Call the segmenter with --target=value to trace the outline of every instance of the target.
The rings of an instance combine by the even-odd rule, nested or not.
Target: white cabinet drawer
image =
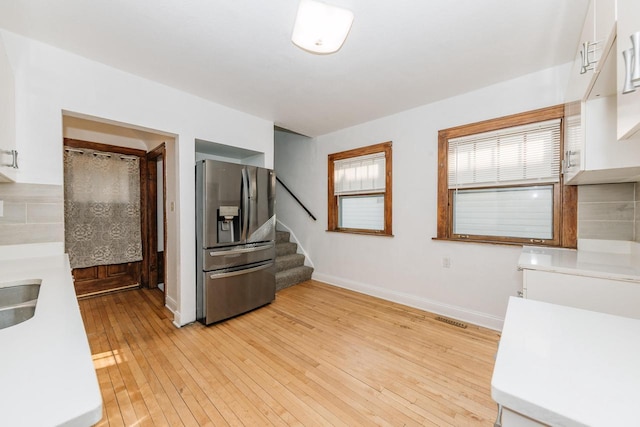
[[[640,283],[629,281],[616,280],[559,273],[526,269],[523,272],[523,294],[525,298],[611,314],[640,319]]]

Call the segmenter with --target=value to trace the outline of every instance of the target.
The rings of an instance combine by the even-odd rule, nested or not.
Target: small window
[[[575,188],[562,185],[561,164],[563,107],[559,106],[445,130],[439,132],[439,167],[438,238],[487,242],[512,243],[533,243],[554,246],[575,247],[576,202]]]
[[[384,143],[328,155],[328,230],[346,232],[382,235],[391,235],[391,142]]]

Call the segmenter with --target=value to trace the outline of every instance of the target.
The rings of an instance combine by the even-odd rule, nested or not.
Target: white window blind
[[[339,202],[339,226],[343,228],[374,230],[384,230],[384,195],[373,195],[371,196],[341,196]]]
[[[366,193],[383,193],[385,190],[385,152],[380,152],[369,155],[354,157],[342,160],[338,160],[334,161],[334,195],[340,195]]]
[[[454,213],[453,230],[454,234],[467,235],[514,237],[519,238],[553,239],[553,189],[552,185],[541,186],[486,189],[475,189],[459,190],[454,192]]]
[[[490,186],[507,186],[523,184],[558,183],[560,175],[560,118],[548,121],[450,139],[448,143],[448,185],[450,189]]]

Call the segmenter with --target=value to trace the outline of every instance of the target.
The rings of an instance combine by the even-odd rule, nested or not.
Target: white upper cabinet
[[[8,166],[13,163],[13,155],[11,153],[15,148],[15,89],[13,72],[7,56],[2,38],[0,36],[0,182],[6,182],[15,181],[16,175],[16,169]]]
[[[625,90],[627,69],[623,55],[623,52],[632,48],[631,35],[637,34],[638,45],[640,42],[640,0],[618,0],[617,49],[617,139],[624,139],[632,138],[636,140],[640,138],[640,84],[640,80],[631,83],[630,90]],[[635,63],[636,67],[640,67],[640,46],[636,45],[633,53],[628,59],[630,71],[640,75],[640,70],[636,70],[630,66]]]
[[[637,161],[640,157],[640,144],[616,141],[616,96],[595,96],[587,101],[571,103],[566,106],[565,133],[564,182],[571,185],[582,184],[610,183],[640,181],[640,166]]]
[[[621,112],[626,111],[620,109],[621,98],[630,95],[621,95],[620,84],[619,44],[625,41],[620,38],[621,17],[616,24],[616,0],[594,0],[590,4],[582,35],[585,41],[581,42],[567,92],[567,102],[565,106],[565,139],[563,167],[564,180],[566,184],[589,184],[640,181],[640,143],[632,143],[628,141],[618,141],[620,134]],[[628,11],[620,9],[620,2],[628,2],[640,5],[640,0],[618,0],[618,16]],[[634,108],[640,108],[640,97],[629,99]],[[579,62],[583,60],[586,47],[589,61]],[[589,38],[596,44],[587,44]],[[640,94],[640,87],[633,95]],[[640,20],[633,21],[640,24]]]
[[[600,71],[604,67],[603,60],[615,39],[616,15],[616,5],[615,0],[592,0],[589,4],[576,54],[566,95],[567,103],[579,100],[584,100],[591,91]]]

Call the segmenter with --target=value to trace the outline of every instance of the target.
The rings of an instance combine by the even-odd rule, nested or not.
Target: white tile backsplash
[[[0,218],[0,247],[27,244],[50,243],[59,243],[64,244],[64,218],[63,185],[26,184],[22,183],[0,183],[0,198],[3,202],[3,214]]]
[[[637,196],[638,192],[636,183],[622,183],[618,184],[607,184],[583,185],[578,187],[578,239],[595,239],[629,241],[640,241],[638,234],[638,203]]]

